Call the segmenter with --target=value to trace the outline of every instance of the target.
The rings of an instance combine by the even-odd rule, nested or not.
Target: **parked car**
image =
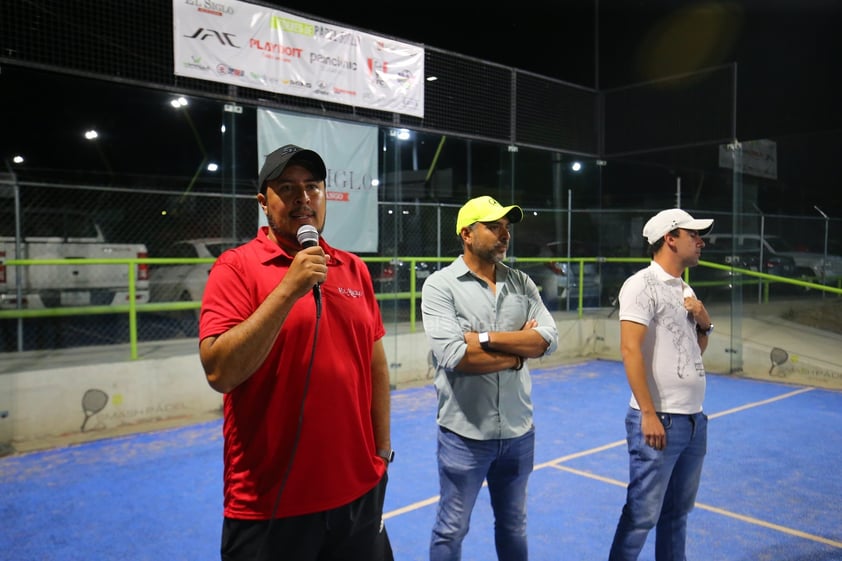
[[[146,258],[148,254],[146,245],[142,243],[117,243],[107,239],[103,229],[93,216],[81,211],[50,208],[24,209],[20,218],[22,232],[17,232],[15,212],[10,208],[0,210],[0,309],[51,308],[94,305],[109,306],[129,304],[129,266],[122,264],[71,264],[80,259],[123,259]],[[139,264],[135,269],[135,302],[141,304],[150,300],[147,264]],[[35,265],[15,266],[5,264],[10,259],[62,260],[69,265]]]
[[[736,247],[732,246],[735,237],[729,234],[716,234],[704,237],[705,246],[702,250],[702,260],[713,262],[776,276],[794,278],[799,272],[794,258],[790,255],[766,249],[761,257],[760,250],[760,236],[739,236]]]
[[[376,293],[410,292],[410,262],[395,258],[388,261],[367,262]],[[437,263],[431,263],[415,261],[416,291],[419,293],[425,280],[436,268]]]
[[[791,256],[764,251],[761,257],[759,239],[753,238],[740,239],[736,248],[732,247],[733,236],[726,234],[704,236],[705,246],[701,252],[701,260],[786,278],[797,278],[797,270],[795,261]],[[736,279],[733,271],[716,269],[700,265],[691,269],[690,274],[691,284],[699,295],[704,299],[714,298],[719,299],[736,288],[756,286],[762,281],[748,275],[738,275]],[[776,291],[785,291],[793,290],[793,286],[777,282],[774,286]]]
[[[721,262],[754,271],[785,277],[802,277],[817,278],[823,267],[823,255],[797,251],[785,240],[777,236],[761,236],[754,234],[739,235],[735,241],[733,234],[712,234],[704,238],[706,246],[702,251],[702,259]],[[842,276],[842,257],[836,257],[839,261],[835,269],[827,268],[828,274],[835,272],[836,277]],[[832,262],[829,255],[828,263]]]
[[[212,263],[200,263],[198,264],[168,265],[158,265],[152,268],[150,274],[150,300],[154,302],[195,301],[201,301],[207,279]],[[217,258],[225,250],[241,245],[249,240],[237,240],[229,238],[200,238],[174,242],[156,257],[197,258]]]
[[[808,251],[800,250],[786,239],[775,235],[760,236],[753,234],[743,234],[738,237],[738,246],[755,251],[759,254],[762,239],[762,244],[764,256],[785,256],[790,257],[794,260],[796,268],[795,276],[817,282],[836,283],[842,276],[842,256]],[[733,236],[724,234],[712,237],[719,244],[725,243],[730,244]]]
[[[514,265],[519,269],[527,273],[535,282],[541,293],[542,298],[549,311],[574,309],[578,308],[579,286],[579,263],[575,261],[551,261],[539,263],[526,262]],[[584,263],[583,302],[583,307],[596,307],[600,305],[600,298],[602,290],[602,282],[598,263]],[[540,247],[536,254],[528,257],[562,257],[561,252],[567,247],[560,242],[550,242]]]

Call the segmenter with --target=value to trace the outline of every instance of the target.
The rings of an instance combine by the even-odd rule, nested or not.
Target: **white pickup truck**
[[[11,209],[0,209],[0,309],[29,309],[77,306],[129,304],[129,265],[124,263],[40,265],[36,264],[17,266],[9,265],[8,261],[14,259],[42,260],[119,259],[148,257],[145,244],[108,243],[100,226],[88,215],[71,211],[42,209],[24,210],[21,222],[21,241],[17,240],[15,215]],[[149,301],[148,265],[139,263],[136,267],[136,303],[141,304]]]

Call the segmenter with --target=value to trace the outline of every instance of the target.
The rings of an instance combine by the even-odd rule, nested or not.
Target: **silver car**
[[[573,260],[569,262],[560,260],[537,263],[530,262],[516,265],[517,268],[527,273],[534,281],[540,290],[542,299],[549,310],[573,310],[578,308],[579,298],[580,262]],[[598,263],[584,263],[582,305],[587,308],[599,307],[602,288],[602,280]],[[561,257],[566,247],[562,242],[550,242],[540,247],[535,257]]]
[[[761,249],[764,260],[772,258],[792,258],[796,268],[795,275],[815,282],[834,283],[842,277],[842,256],[804,251],[800,251],[794,247],[784,238],[772,235],[761,236],[756,234],[742,234],[737,237],[736,246],[739,251],[756,255],[761,255]],[[725,248],[730,247],[734,240],[732,234],[712,234],[704,239],[708,244]]]
[[[192,301],[201,301],[208,275],[213,262],[203,263],[172,265],[155,265],[150,272],[150,301],[157,302]],[[241,245],[247,241],[228,238],[199,238],[174,242],[160,254],[154,257],[197,258],[217,258],[225,250]]]

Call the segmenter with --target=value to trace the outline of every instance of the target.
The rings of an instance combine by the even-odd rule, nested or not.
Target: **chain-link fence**
[[[253,238],[259,220],[254,196],[224,196],[201,193],[183,194],[59,185],[5,183],[0,273],[0,333],[3,351],[50,349],[196,337],[198,310],[209,268],[223,250]],[[555,311],[613,307],[622,281],[645,261],[645,245],[640,233],[645,221],[659,209],[547,209],[524,205],[525,219],[513,227],[508,258],[511,264],[528,272],[539,287],[549,308]],[[837,267],[840,252],[830,241],[842,239],[842,221],[834,218],[731,213],[691,209],[692,214],[716,219],[703,259],[734,267],[838,287],[842,273]],[[418,321],[421,287],[429,275],[458,256],[462,249],[454,227],[459,204],[381,202],[379,206],[379,251],[360,255],[367,261],[386,322]],[[770,284],[746,277],[736,284],[733,271],[701,268],[690,272],[707,301],[729,301],[737,288],[747,300],[770,298]],[[771,296],[814,296],[801,285],[771,284]],[[781,260],[791,260],[794,266],[786,270],[776,269]],[[766,244],[743,243],[738,236],[751,240],[764,239]],[[146,220],[166,211],[160,223]],[[28,265],[18,265],[18,259],[29,259]],[[341,247],[341,241],[327,240]]]

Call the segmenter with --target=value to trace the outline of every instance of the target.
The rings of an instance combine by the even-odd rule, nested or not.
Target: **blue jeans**
[[[522,436],[510,439],[480,440],[468,439],[439,427],[437,456],[440,485],[440,497],[430,545],[430,561],[457,561],[461,559],[462,542],[469,530],[471,513],[484,480],[488,481],[489,492],[495,523],[495,543],[498,559],[502,561],[526,561],[528,557],[526,526],[527,520],[526,507],[528,478],[533,469],[535,436],[534,427]]]
[[[658,413],[666,432],[666,447],[659,451],[647,445],[641,430],[641,412],[630,407],[625,420],[629,455],[629,482],[626,501],[618,523],[609,556],[609,561],[632,561],[637,559],[651,529],[656,526],[655,561],[685,561],[686,524],[689,512],[693,509],[700,480],[707,439],[707,416],[703,413],[689,415]]]

